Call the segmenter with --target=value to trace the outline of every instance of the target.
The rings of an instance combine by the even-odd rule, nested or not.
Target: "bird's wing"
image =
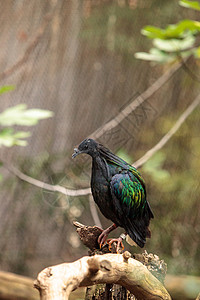
[[[147,234],[147,230],[149,223],[150,218],[146,213],[146,207],[147,203],[145,197],[145,192],[140,182],[133,176],[131,176],[127,173],[116,174],[116,175],[112,177],[110,184],[111,191],[113,204],[115,208],[115,211],[120,221],[121,225],[127,232],[132,239],[141,247],[143,247],[146,241]]]
[[[140,213],[140,208],[142,211],[142,208],[145,203],[145,193],[143,188],[138,180],[132,180],[128,174],[122,174],[124,173],[120,174],[117,174],[113,176],[110,184],[111,188],[111,192],[114,197],[114,201],[116,197],[119,200],[114,203],[116,204],[116,208],[119,212],[124,214],[127,216],[132,215],[133,218],[135,214]]]

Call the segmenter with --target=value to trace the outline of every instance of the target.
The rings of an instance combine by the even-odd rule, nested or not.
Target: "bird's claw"
[[[119,238],[109,239],[108,238],[107,243],[109,246],[109,250],[112,251],[112,246],[113,242],[116,242],[117,243],[116,252],[118,253],[121,246],[121,251],[125,250],[124,249],[124,246],[122,242],[122,238],[120,236]]]
[[[99,234],[98,241],[97,239],[100,249],[106,244],[106,239],[107,241],[108,234],[116,228],[117,228],[117,226],[114,222],[111,226],[104,230],[103,229],[100,235]],[[121,240],[122,242],[122,239]]]
[[[98,240],[98,241],[100,249],[106,244],[106,240],[108,235],[103,232],[99,235]]]
[[[100,250],[101,249],[105,246],[106,243],[100,243],[99,246]]]

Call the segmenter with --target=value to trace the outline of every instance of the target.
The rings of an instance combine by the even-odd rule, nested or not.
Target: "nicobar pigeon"
[[[144,180],[138,170],[116,155],[114,154],[107,148],[92,139],[84,139],[78,147],[74,149],[73,158],[82,153],[86,153],[92,157],[92,165],[91,188],[93,197],[100,210],[105,217],[113,222],[111,226],[105,230],[103,230],[98,239],[101,248],[106,242],[107,237],[110,232],[119,226],[125,229],[125,235],[123,234],[117,239],[109,240],[109,244],[117,240],[117,249],[119,249],[120,243],[123,247],[122,240],[127,234],[131,239],[131,240],[142,248],[146,242],[146,238],[151,238],[151,233],[149,227],[150,219],[154,218],[153,213],[147,200]]]

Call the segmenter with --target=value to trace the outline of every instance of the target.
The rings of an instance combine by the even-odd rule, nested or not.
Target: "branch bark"
[[[47,268],[40,272],[35,283],[35,287],[40,291],[40,300],[50,300],[55,299],[60,300],[69,299],[69,295],[71,292],[79,287],[84,287],[104,283],[110,284],[113,283],[123,286],[136,296],[138,300],[143,299],[156,300],[160,299],[169,300],[171,299],[170,295],[160,281],[152,275],[144,265],[138,261],[130,257],[130,253],[126,251],[122,254],[109,254],[89,256],[83,257],[72,263],[65,263]]]

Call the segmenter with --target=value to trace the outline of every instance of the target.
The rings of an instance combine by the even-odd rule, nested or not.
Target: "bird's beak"
[[[72,155],[73,160],[75,157],[81,153],[80,149],[79,151],[78,148],[74,148],[74,153]]]

